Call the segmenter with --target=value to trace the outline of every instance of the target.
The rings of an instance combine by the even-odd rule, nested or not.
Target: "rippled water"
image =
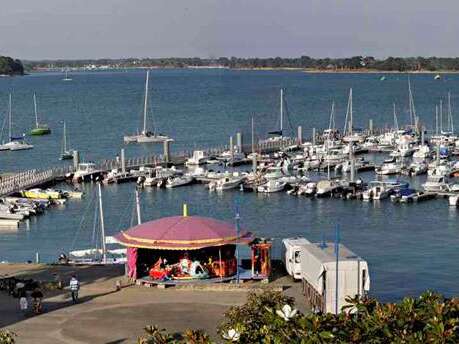
[[[417,294],[430,287],[451,296],[459,293],[459,239],[458,210],[449,208],[446,200],[438,200],[412,205],[395,205],[390,202],[370,203],[332,199],[310,199],[293,197],[283,193],[267,195],[226,192],[222,194],[210,193],[202,186],[196,185],[172,190],[146,190],[141,193],[142,211],[145,220],[179,214],[183,202],[189,203],[190,213],[232,221],[236,199],[240,204],[243,225],[261,236],[280,238],[301,235],[313,240],[333,239],[335,225],[340,224],[342,241],[369,262],[372,281],[372,293],[384,300],[395,300],[407,294]],[[343,123],[348,90],[352,86],[354,95],[354,118],[357,126],[366,127],[370,117],[378,127],[392,122],[392,102],[397,103],[400,124],[408,120],[407,76],[395,74],[380,82],[376,74],[307,74],[299,72],[275,72],[212,70],[154,70],[151,74],[151,106],[159,130],[175,138],[174,151],[227,143],[229,136],[241,130],[249,140],[250,116],[254,115],[257,136],[261,137],[269,130],[276,129],[279,104],[279,87],[285,87],[291,127],[302,125],[306,136],[313,127],[327,127],[331,100],[336,102],[336,122]],[[96,160],[114,157],[122,147],[126,147],[128,157],[146,154],[162,148],[149,145],[123,145],[122,136],[140,127],[145,72],[141,71],[74,73],[72,82],[63,82],[61,74],[43,73],[17,78],[0,78],[0,121],[6,113],[9,91],[13,94],[13,133],[18,135],[33,126],[33,92],[37,93],[42,121],[48,123],[54,132],[48,136],[28,138],[36,147],[31,151],[0,152],[0,168],[1,172],[60,165],[58,158],[62,136],[62,120],[67,122],[71,146],[81,151],[85,160]],[[1,231],[0,236],[0,260],[23,261],[33,258],[36,251],[44,261],[53,261],[60,251],[72,248],[83,248],[91,242],[93,210],[89,203],[95,190],[89,183],[85,188],[87,195],[86,199],[69,201],[65,206],[51,209],[43,216],[33,218],[17,231]],[[431,128],[434,122],[435,103],[450,90],[453,102],[459,104],[457,94],[459,79],[458,75],[446,75],[441,81],[434,81],[432,75],[411,75],[418,116]],[[133,183],[104,187],[103,192],[107,233],[112,234],[130,226],[133,210]],[[363,178],[372,180],[373,176],[368,172]],[[410,182],[419,185],[421,178]]]

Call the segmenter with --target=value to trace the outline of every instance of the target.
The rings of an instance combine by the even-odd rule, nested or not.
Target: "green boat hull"
[[[46,135],[51,133],[51,130],[48,128],[35,128],[30,131],[30,135],[37,136]]]

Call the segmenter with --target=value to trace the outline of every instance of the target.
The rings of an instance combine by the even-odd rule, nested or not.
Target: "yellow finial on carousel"
[[[188,215],[188,210],[187,205],[185,202],[183,205],[183,217],[187,217]]]

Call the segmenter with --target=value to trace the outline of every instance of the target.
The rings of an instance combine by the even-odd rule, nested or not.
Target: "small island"
[[[22,63],[20,60],[5,56],[0,56],[0,76],[24,75],[24,68]]]

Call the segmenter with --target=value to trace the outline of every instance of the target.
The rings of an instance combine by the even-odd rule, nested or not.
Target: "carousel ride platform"
[[[162,280],[154,279],[148,276],[143,277],[136,280],[136,285],[142,285],[146,287],[152,287],[156,286],[160,288],[173,287],[183,286],[204,285],[208,286],[214,284],[229,283],[237,281],[237,275],[225,277],[199,278],[176,279]],[[240,270],[239,277],[240,281],[255,280],[262,280],[266,279],[266,276],[258,275],[252,275],[252,270],[246,270],[241,268]]]

